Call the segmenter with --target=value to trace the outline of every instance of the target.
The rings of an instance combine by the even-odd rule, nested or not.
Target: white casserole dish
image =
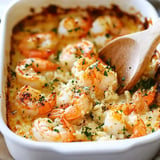
[[[18,23],[21,19],[30,14],[30,7],[35,8],[36,12],[40,11],[41,7],[47,6],[50,4],[54,4],[69,8],[77,6],[85,7],[86,6],[97,6],[101,5],[109,7],[111,3],[112,4],[117,4],[124,11],[131,13],[136,13],[138,10],[144,17],[151,18],[153,22],[158,18],[158,16],[154,8],[145,0],[93,0],[35,0],[37,1],[29,0],[18,0],[10,4],[3,17],[2,18],[0,44],[0,84],[0,130],[4,137],[10,153],[17,160],[26,160],[30,159],[35,160],[52,160],[50,159],[61,160],[63,159],[68,160],[83,160],[81,159],[88,160],[117,160],[115,159],[122,160],[150,160],[156,153],[160,147],[160,130],[156,132],[146,136],[138,138],[132,139],[112,141],[96,142],[76,142],[72,143],[36,142],[20,137],[16,135],[7,127],[6,122],[6,96],[7,74],[7,66],[9,62],[10,42],[12,31],[13,26]]]

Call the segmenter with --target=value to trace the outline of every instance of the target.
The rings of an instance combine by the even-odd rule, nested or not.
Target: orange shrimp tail
[[[57,109],[53,109],[49,115],[49,118],[53,119],[62,117],[64,112],[64,110],[59,108]]]
[[[53,51],[49,49],[45,51],[37,50],[33,50],[35,49],[28,51],[29,52],[25,51],[26,52],[22,51],[22,53],[23,55],[28,58],[37,58],[38,57],[43,59],[47,59],[50,55],[54,54],[54,51]]]
[[[157,85],[153,86],[153,91],[151,91],[147,94],[148,95],[143,97],[145,102],[148,104],[146,105],[150,105],[154,100],[156,94],[156,90],[155,92]]]
[[[49,113],[53,108],[55,106],[56,102],[56,94],[55,93],[51,93],[53,94],[49,95],[49,97],[48,101],[43,101],[45,102],[40,103],[39,110],[39,114],[41,115]]]
[[[68,131],[69,132],[66,132],[65,136],[63,133],[63,140],[64,138],[63,142],[73,142],[75,140],[75,136],[74,135],[75,131],[72,125],[63,117],[61,120],[61,121],[63,125]]]
[[[126,103],[124,107],[122,107],[122,109],[125,115],[130,115],[134,110],[135,106],[131,104],[127,103],[127,105]]]
[[[81,117],[81,111],[78,106],[74,106],[76,107],[67,108],[69,109],[65,110],[64,117],[66,120],[73,120],[78,118]]]
[[[51,104],[50,104],[47,102],[46,102],[42,104],[41,105],[39,108],[39,114],[41,115],[49,113],[51,110],[52,109]]]
[[[33,58],[33,63],[32,61],[34,69],[36,72],[45,71],[52,70],[53,71],[57,69],[58,68],[58,64],[56,64],[50,61],[39,58]]]
[[[133,127],[133,135],[129,138],[134,138],[143,136],[147,134],[146,127],[143,120],[141,119],[137,121],[137,122]]]

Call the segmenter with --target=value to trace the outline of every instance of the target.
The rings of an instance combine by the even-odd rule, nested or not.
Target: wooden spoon
[[[120,85],[119,90],[118,88],[118,93],[122,93],[125,91],[123,90],[128,90],[132,88],[137,82],[141,77],[144,72],[145,69],[149,63],[154,52],[157,46],[160,41],[160,18],[155,24],[148,29],[143,31],[137,32],[133,34],[129,34],[124,36],[119,37],[113,40],[108,43],[99,51],[99,55],[105,63],[109,60],[111,61],[111,65],[116,67],[115,68],[116,73],[117,71],[118,77],[118,81]]]

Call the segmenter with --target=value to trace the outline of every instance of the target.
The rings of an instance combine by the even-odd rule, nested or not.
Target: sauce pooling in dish
[[[85,8],[64,9],[56,6],[50,6],[45,8],[38,14],[32,9],[32,14],[21,21],[14,27],[13,31],[11,44],[12,48],[10,54],[11,61],[9,67],[7,101],[7,120],[9,128],[16,134],[26,138],[38,141],[73,142],[78,141],[92,141],[134,138],[147,135],[159,129],[160,127],[160,112],[158,86],[159,77],[158,73],[159,57],[159,51],[155,52],[143,75],[142,79],[129,91],[127,89],[121,96],[116,92],[119,86],[114,66],[111,65],[110,60],[105,64],[98,56],[98,50],[106,43],[118,36],[143,30],[149,27],[149,23],[146,21],[142,22],[136,15],[130,15],[121,11],[116,5],[110,9],[103,7],[95,8],[91,7]]]

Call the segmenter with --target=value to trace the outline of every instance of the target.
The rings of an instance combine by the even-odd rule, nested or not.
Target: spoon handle
[[[148,29],[131,35],[128,35],[129,38],[135,41],[136,47],[134,47],[139,49],[134,52],[138,52],[136,53],[133,52],[136,64],[135,65],[133,68],[135,68],[135,71],[133,71],[133,75],[135,76],[131,77],[129,84],[125,86],[122,90],[123,92],[125,89],[132,88],[129,86],[133,86],[138,80],[141,76],[145,70],[146,66],[148,66],[149,63],[153,55],[156,48],[160,42],[160,19],[158,19],[156,23]]]
[[[147,30],[145,31],[148,31],[148,35],[145,35],[149,37],[147,38],[151,39],[149,40],[153,42],[149,44],[152,45],[152,46],[154,50],[157,46],[159,42],[160,44],[160,20],[159,18],[153,26],[152,26]]]
[[[143,48],[143,52],[141,53],[144,53],[153,54],[155,49],[160,42],[160,17],[155,23],[155,24],[149,27],[149,29],[142,31],[139,37],[137,39],[137,35],[135,34],[133,34],[132,38],[136,40],[134,41],[138,41],[136,42],[140,44],[144,43],[143,44],[142,46],[146,48],[146,52],[144,52],[145,49]],[[137,33],[138,35],[138,32]]]

